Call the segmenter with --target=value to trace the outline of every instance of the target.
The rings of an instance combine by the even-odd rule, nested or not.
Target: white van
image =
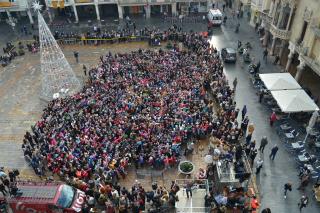
[[[210,24],[210,25],[214,25],[219,26],[222,24],[223,15],[222,12],[218,9],[210,9],[207,16],[208,20]]]

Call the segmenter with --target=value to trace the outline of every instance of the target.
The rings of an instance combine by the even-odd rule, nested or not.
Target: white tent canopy
[[[313,101],[304,90],[300,89],[298,90],[289,90],[271,91],[271,93],[274,98],[278,104],[278,105],[282,111],[283,112],[289,113],[302,112],[312,112],[320,109],[318,107]]]
[[[290,73],[269,73],[267,74],[259,74],[260,78],[264,83],[267,89],[272,91],[275,90],[284,90],[301,89],[301,87],[297,82],[292,76]]]

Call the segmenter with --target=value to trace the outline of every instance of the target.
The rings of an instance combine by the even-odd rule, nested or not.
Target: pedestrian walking
[[[262,102],[264,96],[264,92],[265,94],[264,90],[261,90],[259,94],[259,103],[263,103]]]
[[[263,153],[265,148],[268,143],[267,137],[265,136],[263,136],[260,143],[259,151],[262,153]]]
[[[268,51],[266,47],[265,50],[263,52],[263,58],[265,61],[266,63],[267,61]]]
[[[271,209],[270,208],[266,208],[262,210],[261,213],[271,213]]]
[[[223,13],[225,10],[226,5],[224,3],[222,7],[223,9]]]
[[[300,212],[302,211],[302,209],[307,207],[309,200],[309,199],[306,195],[302,195],[302,196],[299,203],[298,204]]]
[[[277,153],[279,148],[278,147],[276,143],[271,150],[271,152],[269,156],[270,159],[274,160],[275,157]]]
[[[236,91],[236,87],[238,82],[237,79],[237,77],[236,77],[233,82],[233,87],[234,91]]]
[[[186,192],[188,200],[190,196],[192,199],[192,190],[193,182],[190,180],[188,180],[186,184]]]
[[[284,184],[284,199],[286,199],[287,195],[287,191],[292,191],[292,183],[288,182],[289,183]]]
[[[76,60],[76,63],[79,63],[79,53],[76,51],[74,51],[74,56]]]
[[[241,112],[242,114],[242,119],[240,120],[244,120],[244,119],[247,113],[247,108],[245,104],[244,107],[243,107]]]
[[[272,127],[274,123],[277,119],[277,117],[275,111],[273,111],[270,117],[270,126]]]
[[[83,67],[84,75],[87,76],[87,68],[84,64]]]
[[[261,169],[263,166],[263,160],[260,158],[259,158],[256,163],[256,175],[258,175],[260,173]]]
[[[245,119],[242,120],[241,125],[241,129],[243,133],[243,135],[245,135],[247,130],[247,125],[248,127],[249,120],[248,116],[245,116]]]

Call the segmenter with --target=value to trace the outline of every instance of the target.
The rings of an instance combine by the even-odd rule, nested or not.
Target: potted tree
[[[181,161],[179,164],[178,169],[180,173],[187,175],[192,174],[195,168],[195,167],[193,163],[189,161]]]

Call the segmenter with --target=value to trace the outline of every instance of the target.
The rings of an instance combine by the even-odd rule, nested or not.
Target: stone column
[[[288,60],[285,68],[285,72],[289,72],[290,67],[293,59],[294,51],[290,50],[290,52],[288,56]]]
[[[270,53],[270,55],[274,56],[272,55],[274,55],[274,51],[276,42],[276,39],[278,38],[274,37],[272,43]]]
[[[73,7],[74,14],[76,22],[78,23],[79,21],[78,15],[76,7],[77,6],[73,3],[72,7]]]
[[[177,3],[173,3],[171,4],[172,8],[172,14],[174,17],[177,13]]]
[[[145,7],[146,14],[146,18],[149,19],[151,15],[151,5],[149,4],[148,3]]]
[[[284,52],[287,41],[286,40],[282,40],[281,43],[281,48],[279,54],[280,60],[281,60],[283,53]]]
[[[27,14],[29,18],[30,24],[34,24],[34,22],[30,9],[28,9],[27,12]]]
[[[263,46],[267,46],[268,41],[269,33],[266,29],[265,31],[265,34],[263,38],[263,43],[262,44]]]
[[[123,7],[119,5],[118,6],[118,11],[119,19],[123,19]]]
[[[290,25],[290,23],[292,19],[294,8],[295,7],[291,7],[290,14],[287,24],[286,29],[288,32]]]
[[[298,82],[299,82],[302,76],[303,70],[304,72],[305,65],[306,65],[304,61],[300,60],[300,63],[297,67],[297,72],[295,76],[295,80]]]
[[[95,3],[95,8],[98,22],[100,19],[99,7],[97,3]]]
[[[51,6],[48,2],[48,0],[43,1],[45,2],[46,6],[46,10],[47,10],[50,22],[50,24],[53,20],[53,14],[51,13],[50,6]]]

